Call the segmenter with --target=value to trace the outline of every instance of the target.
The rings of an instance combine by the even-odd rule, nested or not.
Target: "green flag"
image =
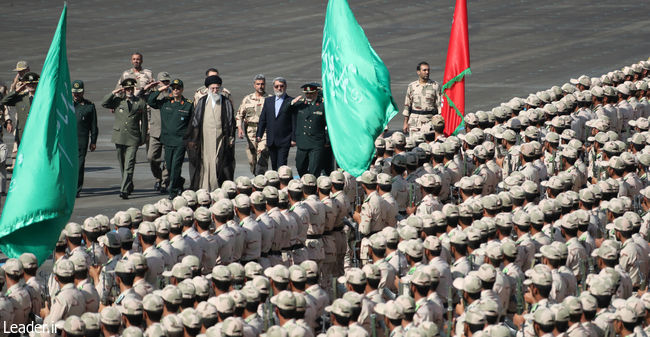
[[[389,72],[382,61],[373,49],[355,18],[346,0],[329,0],[324,28],[322,50],[322,76],[326,121],[333,152],[339,166],[355,176],[359,176],[370,166],[374,153],[374,140],[381,134],[388,123],[398,112],[391,93]]]
[[[41,264],[52,251],[61,231],[69,219],[74,207],[78,175],[78,154],[76,117],[72,98],[66,48],[66,19],[67,7],[65,5],[44,64],[40,79],[26,123],[6,201],[0,221],[0,248],[8,257],[16,257],[25,252],[34,253]]]

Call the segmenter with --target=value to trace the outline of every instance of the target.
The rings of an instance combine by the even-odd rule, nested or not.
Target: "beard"
[[[285,93],[284,91],[274,90],[274,94],[276,97],[280,97],[284,95]]]
[[[220,92],[216,93],[214,93],[210,91],[208,91],[208,98],[212,101],[213,105],[214,105],[220,102],[221,100],[221,96]]]

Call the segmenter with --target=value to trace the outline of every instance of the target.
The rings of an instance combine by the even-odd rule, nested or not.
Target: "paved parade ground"
[[[143,146],[139,151],[134,180],[135,190],[128,201],[118,198],[120,177],[114,146],[110,141],[113,115],[99,106],[102,97],[113,89],[122,71],[131,67],[130,56],[135,50],[144,54],[144,66],[154,72],[167,71],[184,81],[186,96],[192,97],[194,90],[202,84],[205,70],[210,67],[217,67],[237,109],[244,95],[252,92],[252,77],[263,72],[268,80],[281,75],[288,80],[290,95],[298,95],[300,84],[320,80],[320,56],[326,0],[297,1],[226,0],[218,1],[112,1],[86,0],[68,2],[68,54],[71,78],[85,81],[86,97],[98,105],[99,138],[96,152],[87,154],[85,187],[76,204],[71,221],[82,222],[85,217],[101,213],[111,216],[118,210],[153,202],[165,196],[152,192],[153,181]],[[515,96],[521,96],[567,82],[583,74],[595,76],[650,57],[650,40],[648,36],[650,1],[570,1],[469,1],[469,32],[472,75],[467,78],[467,112],[490,108]],[[415,65],[425,59],[431,64],[431,79],[442,81],[454,1],[349,0],[351,7],[373,46],[391,72],[393,96],[402,110],[407,83],[416,80]],[[11,71],[19,60],[28,60],[33,71],[40,72],[63,5],[62,1],[4,0],[0,15],[0,26],[3,32],[0,42],[0,81],[9,86],[15,73]],[[238,139],[236,175],[250,175],[242,141]],[[400,127],[404,117],[398,116],[389,124],[392,131]],[[288,161],[293,165],[293,150]],[[183,173],[187,179],[187,163]]]

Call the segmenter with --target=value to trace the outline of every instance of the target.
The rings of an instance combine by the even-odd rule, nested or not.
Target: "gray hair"
[[[277,77],[275,78],[274,78],[272,83],[275,83],[276,81],[285,84],[286,87],[287,83],[287,82],[285,78],[281,77]]]
[[[258,80],[261,80],[266,81],[265,75],[263,74],[259,74],[255,75],[255,76],[253,80],[254,82]]]

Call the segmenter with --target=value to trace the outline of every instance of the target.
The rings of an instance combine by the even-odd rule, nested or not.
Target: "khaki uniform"
[[[189,255],[193,255],[193,242],[190,238],[185,237],[181,235],[177,235],[170,239],[170,243],[172,247],[176,249],[177,253],[177,262],[180,262],[185,256]]]
[[[346,195],[343,191],[332,193],[331,198],[336,199],[340,206],[339,213],[335,226],[335,233],[336,237],[335,241],[337,246],[336,253],[337,268],[335,275],[343,275],[344,271],[344,260],[348,245],[347,244],[347,237],[345,231],[345,227],[343,220],[349,213],[349,202]]]
[[[147,160],[149,161],[151,170],[154,177],[157,182],[164,186],[168,185],[169,179],[169,172],[164,164],[163,149],[163,145],[160,139],[161,131],[161,117],[160,110],[149,108],[149,136],[147,152]],[[161,92],[159,97],[165,95],[170,94]]]
[[[166,270],[170,270],[173,266],[178,260],[178,253],[176,249],[170,244],[169,240],[162,240],[156,245],[156,249],[157,249],[163,254],[164,264]]]
[[[105,298],[111,300],[113,297],[112,291],[114,287],[115,283],[115,277],[113,272],[118,261],[122,258],[121,254],[116,255],[105,263],[102,268],[99,277],[99,284],[95,284],[95,287],[101,299]]]
[[[294,265],[301,263],[309,258],[307,250],[305,247],[305,242],[307,238],[307,232],[309,225],[309,212],[302,202],[298,202],[290,208],[289,212],[294,218],[298,227],[293,239],[296,241],[292,242],[293,250],[292,257]]]
[[[309,259],[320,263],[325,257],[324,245],[323,243],[322,236],[326,223],[325,215],[326,211],[325,205],[314,195],[309,195],[303,203],[306,206],[310,216],[310,224],[307,233],[307,240],[304,242],[308,252]]]
[[[333,232],[336,219],[340,211],[340,205],[328,196],[321,200],[325,207],[325,223],[323,239],[323,246],[325,254],[325,258],[320,266],[320,270],[322,275],[321,280],[323,288],[330,289],[331,285],[331,278],[334,274],[336,266],[336,237]]]
[[[63,286],[59,292],[52,301],[52,303],[48,316],[44,318],[44,323],[49,324],[53,324],[60,320],[64,320],[68,317],[73,315],[80,316],[86,311],[86,300],[82,292],[76,288],[70,283]]]
[[[364,265],[368,260],[368,247],[370,243],[367,237],[381,230],[385,227],[385,221],[383,217],[382,206],[382,199],[376,191],[374,191],[366,197],[362,205],[360,214],[361,218],[359,225],[359,233],[366,237],[361,241],[360,252],[360,259]]]
[[[297,241],[298,227],[298,222],[287,208],[281,211],[281,215],[284,217],[287,224],[287,235],[284,239],[286,240],[284,247],[282,248],[283,254],[283,263],[286,265],[296,264],[293,261],[293,253],[294,245]]]
[[[13,319],[10,323],[19,324],[25,324],[30,322],[29,316],[32,311],[32,303],[29,291],[27,287],[21,282],[12,286],[6,291],[5,295],[11,302],[13,306],[14,310],[14,315]]]
[[[227,223],[219,226],[215,231],[215,233],[223,243],[219,248],[217,260],[216,263],[218,264],[227,265],[234,261],[233,259],[234,253],[235,237],[236,233],[228,225]]]
[[[425,125],[431,122],[431,119],[434,114],[439,114],[442,100],[440,87],[437,82],[429,80],[422,85],[418,80],[408,84],[405,100],[403,114],[405,117],[409,117],[409,133],[418,132]]]
[[[40,315],[40,309],[44,307],[43,295],[46,293],[45,285],[34,276],[28,279],[25,283],[25,285],[28,290],[29,291],[32,303],[32,312],[36,315]]]
[[[630,120],[634,119],[634,109],[626,99],[616,104],[616,107],[618,114],[620,129],[622,139],[626,139],[629,135],[629,131],[630,127],[628,123]]]
[[[622,244],[620,253],[619,258],[619,264],[629,275],[632,280],[633,285],[636,287],[640,286],[641,280],[640,270],[639,263],[639,251],[637,246],[632,239],[628,239]]]
[[[143,298],[147,295],[153,293],[154,290],[156,290],[153,285],[148,282],[144,279],[140,279],[136,281],[135,281],[132,288],[135,293],[142,298]]]
[[[413,321],[417,326],[423,322],[432,322],[436,324],[440,330],[441,328],[442,330],[444,321],[443,316],[443,312],[445,312],[441,306],[435,302],[431,301],[425,297],[416,302],[416,311],[414,316]]]
[[[246,261],[259,260],[261,255],[262,233],[259,223],[249,216],[244,219],[240,222],[240,226],[244,229],[245,239],[244,248],[242,254],[241,260]]]
[[[577,240],[579,238],[573,237],[566,243],[568,250],[568,255],[567,259],[566,266],[572,270],[575,276],[578,276],[580,272],[580,264],[587,260],[587,255],[585,249],[582,244]]]
[[[276,222],[267,213],[263,213],[255,219],[259,222],[262,235],[261,236],[261,253],[260,264],[265,268],[269,267],[270,263],[268,258],[268,254],[271,249],[273,241],[275,237],[275,229],[277,226]]]
[[[100,303],[100,299],[98,294],[90,279],[89,278],[82,281],[77,285],[77,289],[82,293],[85,299],[85,312],[98,312]]]
[[[118,80],[115,89],[120,89],[122,81],[128,78],[134,78],[136,81],[136,86],[134,94],[137,96],[146,95],[147,93],[141,92],[142,88],[149,83],[154,81],[154,79],[152,71],[148,69],[142,69],[141,71],[137,71],[132,68],[124,71]]]
[[[290,246],[289,241],[290,239],[289,234],[290,226],[287,218],[284,217],[278,207],[275,207],[268,211],[269,216],[275,220],[276,224],[273,241],[271,245],[271,250],[269,254],[269,259],[272,265],[285,264],[285,261],[283,257],[283,251]]]
[[[146,260],[148,270],[145,275],[146,281],[152,284],[158,284],[158,280],[165,268],[164,255],[158,249],[153,246],[149,247],[142,253]]]
[[[266,143],[266,132],[263,136],[260,142],[257,142],[256,137],[257,127],[265,99],[271,95],[259,96],[254,92],[244,97],[240,106],[236,114],[236,122],[237,126],[241,126],[244,131],[248,146],[247,145],[246,151],[251,171],[254,174],[263,174],[268,168],[268,159],[269,155]]]
[[[382,217],[384,218],[385,222],[385,226],[396,227],[397,224],[398,210],[397,202],[391,193],[385,193],[381,195],[382,199],[382,208],[383,213]]]
[[[232,262],[239,261],[243,253],[245,242],[245,233],[244,229],[240,227],[237,223],[230,219],[227,224],[231,230],[235,233],[235,240],[233,250]]]
[[[441,211],[443,206],[441,202],[436,197],[431,194],[427,194],[422,200],[418,206],[416,212],[417,215],[429,215],[436,211]]]

